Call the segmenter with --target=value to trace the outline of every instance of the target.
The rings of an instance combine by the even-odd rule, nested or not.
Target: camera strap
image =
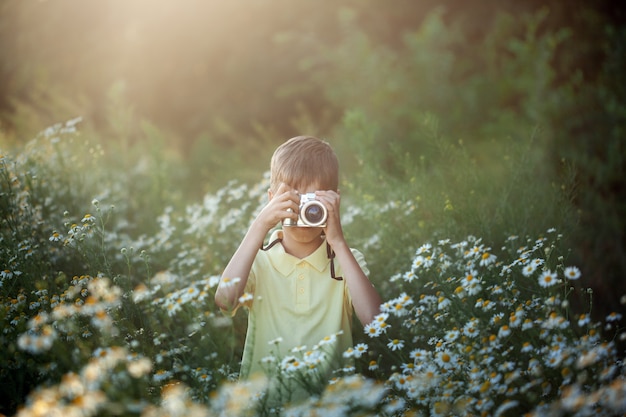
[[[340,276],[338,277],[336,276],[334,264],[335,253],[327,242],[326,243],[327,256],[330,260],[331,278],[335,280],[340,281],[344,278]],[[277,238],[264,247],[262,245],[260,250],[267,251],[278,243],[282,242],[282,238]]]
[[[335,273],[334,262],[335,254],[330,245],[326,242],[327,255],[330,260],[331,275],[331,279],[332,278],[338,281],[344,280],[343,279],[343,277],[339,276],[338,278]]]
[[[275,240],[270,243],[265,247],[261,246],[261,250],[266,251],[267,251],[277,244],[278,243],[282,242],[282,238],[276,238]]]

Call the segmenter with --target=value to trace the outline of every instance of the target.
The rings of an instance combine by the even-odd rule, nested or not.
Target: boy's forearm
[[[215,300],[217,305],[221,308],[226,310],[230,310],[236,306],[239,298],[243,294],[251,268],[258,251],[262,244],[267,232],[256,222],[253,223],[233,256],[224,270],[220,282],[216,291]],[[232,280],[237,278],[240,280],[235,283],[228,283],[225,279]]]
[[[355,311],[360,321],[363,325],[372,322],[375,316],[380,313],[380,308],[382,301],[377,291],[362,270],[347,244],[344,241],[342,244],[336,245],[333,248],[337,260],[341,266],[344,279],[345,279],[352,298]]]

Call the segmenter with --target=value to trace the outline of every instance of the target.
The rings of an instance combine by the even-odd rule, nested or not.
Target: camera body
[[[315,193],[300,194],[299,214],[297,222],[292,219],[285,219],[283,223],[284,226],[306,227],[325,227],[327,218],[327,209],[322,203],[315,198]]]

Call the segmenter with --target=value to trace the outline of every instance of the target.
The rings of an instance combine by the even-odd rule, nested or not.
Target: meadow
[[[626,377],[615,341],[623,337],[620,312],[608,315],[602,323],[591,319],[593,295],[578,284],[582,270],[569,263],[561,232],[551,227],[534,236],[504,235],[500,243],[472,235],[457,240],[442,235],[406,244],[407,237],[396,239],[403,228],[420,228],[422,213],[420,200],[410,194],[391,201],[370,196],[348,198],[343,208],[343,225],[374,267],[372,277],[385,301],[375,321],[356,331],[355,346],[343,354],[354,359],[354,366],[337,370],[331,382],[315,379],[317,363],[331,337],[283,357],[267,358],[279,376],[301,382],[313,394],[309,401],[279,409],[264,407],[266,381],[237,382],[238,362],[245,323],[241,314],[233,319],[223,316],[212,301],[221,268],[266,198],[267,174],[258,183],[248,184],[233,181],[195,203],[162,207],[154,233],[136,235],[128,214],[136,209],[126,187],[143,183],[144,171],[124,172],[103,164],[104,152],[81,136],[79,118],[46,129],[17,156],[2,155],[1,165],[3,221],[1,282],[3,334],[2,385],[11,388],[2,401],[27,397],[17,416],[70,415],[309,415],[314,412],[323,415],[613,415],[626,411]],[[396,252],[408,252],[397,271],[385,274]],[[577,297],[587,304],[585,312],[572,313],[570,300]],[[441,212],[457,210],[446,201]]]
[[[269,154],[279,139],[270,127],[257,127],[255,139],[233,126],[219,126],[186,153],[168,143],[168,131],[135,115],[116,84],[106,115],[107,129],[99,129],[80,116],[41,126],[28,108],[18,115],[41,131],[31,138],[0,137],[0,412],[20,416],[530,416],[613,416],[626,414],[625,334],[622,313],[626,301],[619,274],[597,280],[603,258],[577,240],[594,233],[599,241],[621,221],[609,208],[593,233],[579,226],[587,214],[604,205],[586,178],[610,180],[621,171],[621,130],[607,128],[605,139],[611,159],[605,163],[578,154],[558,121],[585,97],[602,97],[602,110],[616,119],[623,116],[616,90],[608,83],[586,89],[575,74],[555,88],[554,57],[571,32],[542,30],[546,13],[529,14],[512,30],[513,15],[501,15],[477,49],[485,52],[473,61],[464,60],[457,49],[464,39],[436,10],[403,37],[401,50],[392,50],[363,31],[348,10],[339,15],[343,37],[302,64],[307,86],[322,95],[334,113],[326,119],[303,106],[291,122],[295,131],[328,138],[341,161],[342,223],[350,244],[365,254],[371,276],[384,301],[377,319],[365,326],[354,323],[354,346],[343,354],[353,365],[336,370],[331,381],[320,380],[316,366],[334,335],[285,355],[265,358],[276,378],[294,380],[312,394],[306,402],[291,402],[287,392],[281,407],[267,405],[268,380],[237,380],[246,322],[243,310],[232,318],[222,315],[212,299],[221,273],[253,218],[267,201]],[[313,40],[291,35],[279,39],[295,49]],[[210,141],[222,135],[241,138],[229,146]],[[607,64],[602,73],[608,81],[620,73]],[[612,291],[595,292],[592,284]]]

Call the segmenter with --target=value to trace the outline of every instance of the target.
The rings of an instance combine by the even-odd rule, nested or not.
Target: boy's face
[[[299,227],[291,226],[289,227],[285,227],[282,229],[284,235],[289,237],[290,240],[297,242],[301,244],[309,244],[314,242],[319,241],[321,235],[324,229],[320,227]]]

